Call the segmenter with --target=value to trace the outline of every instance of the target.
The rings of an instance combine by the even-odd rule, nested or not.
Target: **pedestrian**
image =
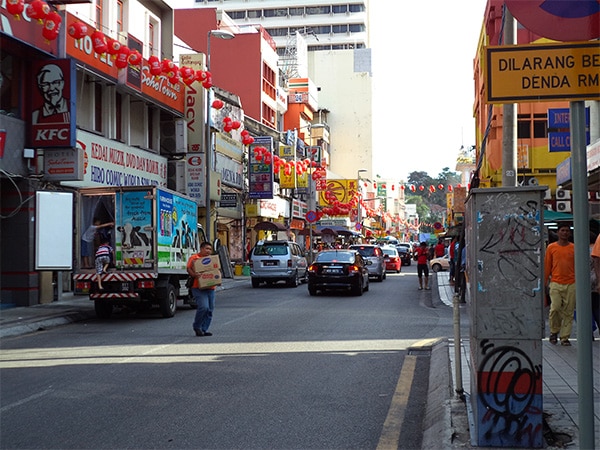
[[[415,258],[417,262],[417,269],[419,284],[419,290],[423,290],[423,276],[425,279],[425,289],[428,290],[430,289],[429,284],[429,265],[430,253],[427,247],[427,242],[421,242],[419,247],[416,248]]]
[[[81,242],[82,268],[87,269],[91,269],[93,266],[91,258],[95,253],[99,246],[103,238],[108,238],[110,243],[110,231],[107,229],[114,226],[114,222],[101,223],[100,218],[94,218],[93,222],[82,235]]]
[[[187,271],[190,277],[194,278],[191,290],[192,295],[197,306],[193,327],[196,336],[212,336],[212,333],[208,331],[211,323],[214,309],[215,295],[216,286],[200,288],[198,279],[199,275],[194,269],[194,261],[200,258],[212,255],[212,245],[208,242],[202,242],[198,253],[191,256],[187,263]]]
[[[439,237],[438,242],[435,247],[435,257],[438,258],[442,257],[444,256],[446,251],[444,243],[442,238],[440,238]]]
[[[595,323],[595,327],[600,331],[600,233],[590,246],[591,262],[591,271],[590,275],[591,283],[591,301],[593,322]]]
[[[544,281],[548,287],[550,299],[549,325],[550,329],[550,343],[556,344],[560,334],[561,345],[566,346],[572,345],[569,340],[572,329],[576,299],[575,290],[574,245],[570,240],[571,232],[569,224],[562,223],[558,225],[557,235],[559,240],[547,246],[544,264]]]
[[[455,245],[457,241],[456,237],[454,237],[451,242],[448,248],[449,260],[449,281],[450,283],[454,283],[455,275],[455,260],[454,262],[455,254]]]
[[[112,259],[113,251],[108,238],[104,237],[101,242],[95,254],[95,259],[96,277],[99,290],[103,290],[102,279],[102,275],[106,273],[109,265]]]

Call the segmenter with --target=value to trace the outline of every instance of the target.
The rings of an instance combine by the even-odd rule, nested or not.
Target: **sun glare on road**
[[[393,352],[405,350],[419,340],[361,340],[359,341],[313,341],[245,343],[187,343],[177,342],[172,344],[160,345],[118,346],[50,348],[19,350],[1,350],[0,355],[0,369],[46,367],[66,365],[141,363],[157,364],[203,362],[217,362],[229,356],[261,356],[284,353],[308,353],[312,352],[353,355],[368,352]]]

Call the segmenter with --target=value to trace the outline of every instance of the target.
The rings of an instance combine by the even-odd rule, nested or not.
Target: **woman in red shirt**
[[[428,290],[430,289],[429,284],[429,267],[428,263],[429,259],[429,252],[426,242],[421,242],[419,247],[416,250],[417,269],[419,282],[419,290],[423,290],[423,275],[425,278],[425,289]]]

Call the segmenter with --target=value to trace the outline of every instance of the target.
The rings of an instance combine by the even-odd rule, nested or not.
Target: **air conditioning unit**
[[[168,172],[167,187],[175,191],[185,194],[187,193],[188,181],[187,173],[186,160],[174,160],[168,161]]]
[[[549,188],[545,190],[544,195],[544,200],[551,200],[552,198],[552,193],[550,188]]]
[[[187,153],[187,122],[183,119],[177,119],[173,121],[161,122],[160,128],[161,132],[161,137],[160,141],[161,145],[161,153],[169,155],[183,154]]]
[[[556,199],[559,200],[570,200],[571,198],[571,192],[567,190],[560,188],[556,190]]]
[[[572,212],[571,202],[568,200],[561,200],[556,202],[556,210],[559,212],[568,213]]]
[[[538,186],[539,184],[539,182],[537,178],[536,177],[532,177],[528,179],[527,184],[530,186]]]

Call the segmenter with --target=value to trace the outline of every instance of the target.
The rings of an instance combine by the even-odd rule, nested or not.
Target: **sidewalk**
[[[550,344],[546,337],[542,342],[543,404],[543,412],[547,415],[546,420],[550,430],[544,430],[545,441],[555,440],[554,446],[547,443],[545,448],[567,448],[579,449],[578,410],[577,369],[578,371],[576,328],[574,323],[573,332],[572,347],[565,347]],[[452,427],[455,431],[456,438],[451,448],[469,448],[476,447],[476,436],[466,437],[464,430],[473,428],[473,420],[471,408],[468,398],[471,387],[470,347],[469,336],[461,336],[460,359],[462,378],[462,387],[467,397],[467,402],[458,401],[458,395],[450,402]],[[599,331],[595,331],[596,339],[592,345],[593,356],[594,416],[595,440],[600,441],[600,341],[597,337]],[[437,272],[438,292],[442,303],[452,308],[454,288],[448,281],[448,272]],[[448,348],[454,393],[458,385],[456,378],[456,366],[457,362],[454,339],[450,339]],[[466,305],[461,305],[461,317],[467,314]]]

